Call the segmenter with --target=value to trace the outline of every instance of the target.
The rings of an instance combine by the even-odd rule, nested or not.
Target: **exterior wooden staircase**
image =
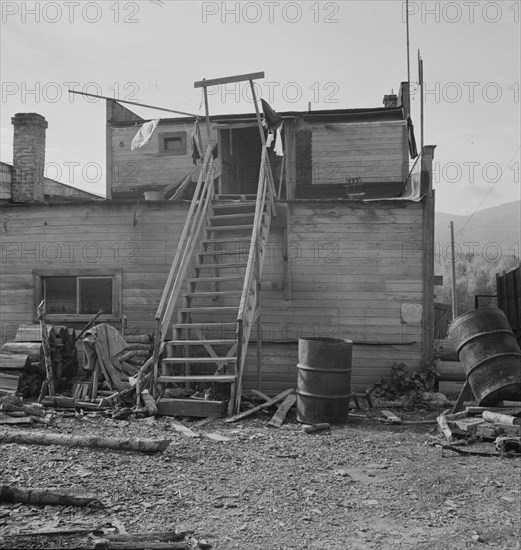
[[[239,409],[244,365],[251,329],[259,314],[260,282],[272,217],[275,213],[273,180],[267,150],[263,146],[257,195],[214,195],[213,161],[210,147],[207,151],[187,219],[156,316],[155,385],[157,398],[172,384],[180,389],[193,385],[201,394],[211,395],[217,400],[228,400],[228,413]],[[173,331],[172,340],[166,338],[173,311],[177,310],[177,321],[172,325]],[[159,357],[165,348],[166,352],[159,369]],[[183,284],[187,289],[181,294]]]

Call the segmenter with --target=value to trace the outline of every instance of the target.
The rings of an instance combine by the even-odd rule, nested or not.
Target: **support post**
[[[204,97],[205,109],[206,125],[207,135],[207,139],[208,141],[207,146],[211,144],[210,120],[209,115],[209,107],[208,100],[207,87],[206,84],[203,88]],[[203,81],[205,80],[204,78]]]
[[[454,228],[454,222],[450,220],[451,244],[451,257],[452,279],[452,316],[454,320],[457,316],[457,304],[456,281],[455,258]]]

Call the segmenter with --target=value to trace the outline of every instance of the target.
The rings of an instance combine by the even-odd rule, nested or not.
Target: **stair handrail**
[[[182,284],[185,279],[194,248],[199,237],[209,204],[212,199],[214,192],[213,157],[211,143],[207,149],[202,167],[179,242],[170,269],[155,317],[156,324],[153,363],[154,376],[152,378],[152,388],[155,389],[156,385],[159,354],[162,348],[162,344],[177,300],[181,290]]]
[[[249,308],[248,303],[252,295],[257,303],[265,248],[260,248],[261,229],[265,206],[269,203],[268,216],[275,216],[274,189],[273,181],[270,177],[271,171],[267,147],[263,145],[257,192],[255,213],[246,270],[237,319],[237,336],[238,340],[237,359],[237,374],[238,378],[235,390],[235,407],[237,411],[240,404],[241,382],[247,346],[243,344],[248,342],[253,318],[254,307]],[[257,286],[256,291],[252,293],[252,285],[255,280]],[[249,310],[252,318],[248,319]]]

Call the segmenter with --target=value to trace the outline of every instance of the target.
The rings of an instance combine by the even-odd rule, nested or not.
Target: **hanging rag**
[[[283,122],[281,122],[280,126],[277,128],[276,133],[276,140],[274,148],[274,151],[277,156],[284,156],[283,145],[282,132],[283,126]]]
[[[261,99],[264,117],[263,123],[265,127],[267,127],[269,131],[274,132],[282,125],[283,120],[281,116],[277,114],[265,100]]]
[[[202,145],[200,139],[199,128],[199,124],[198,120],[195,120],[193,128],[191,133],[192,155],[193,164],[197,166],[197,160],[203,157],[203,153]]]
[[[133,139],[131,146],[132,151],[138,148],[145,146],[150,140],[159,122],[159,119],[155,119],[143,124]]]

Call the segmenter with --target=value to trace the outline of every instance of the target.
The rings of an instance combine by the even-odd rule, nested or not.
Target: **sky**
[[[200,90],[193,87],[194,81],[238,74],[265,71],[265,79],[257,81],[259,94],[278,111],[317,109],[381,107],[384,94],[397,93],[401,81],[407,81],[406,2],[392,0],[376,1],[245,1],[241,2],[157,0],[121,1],[112,0],[47,2],[1,0],[0,62],[1,92],[1,161],[12,163],[12,116],[19,112],[38,112],[47,119],[46,176],[96,193],[105,193],[105,101],[68,94],[69,89],[135,101],[195,114],[204,112]],[[434,171],[436,210],[461,215],[520,199],[520,74],[521,70],[520,1],[408,1],[410,37],[410,77],[413,89],[412,112],[418,144],[420,140],[420,95],[418,91],[418,50],[423,58],[425,89],[424,122],[425,145],[436,145]],[[210,114],[252,112],[254,107],[243,83],[209,90]],[[173,115],[139,107],[129,107],[146,119]]]

